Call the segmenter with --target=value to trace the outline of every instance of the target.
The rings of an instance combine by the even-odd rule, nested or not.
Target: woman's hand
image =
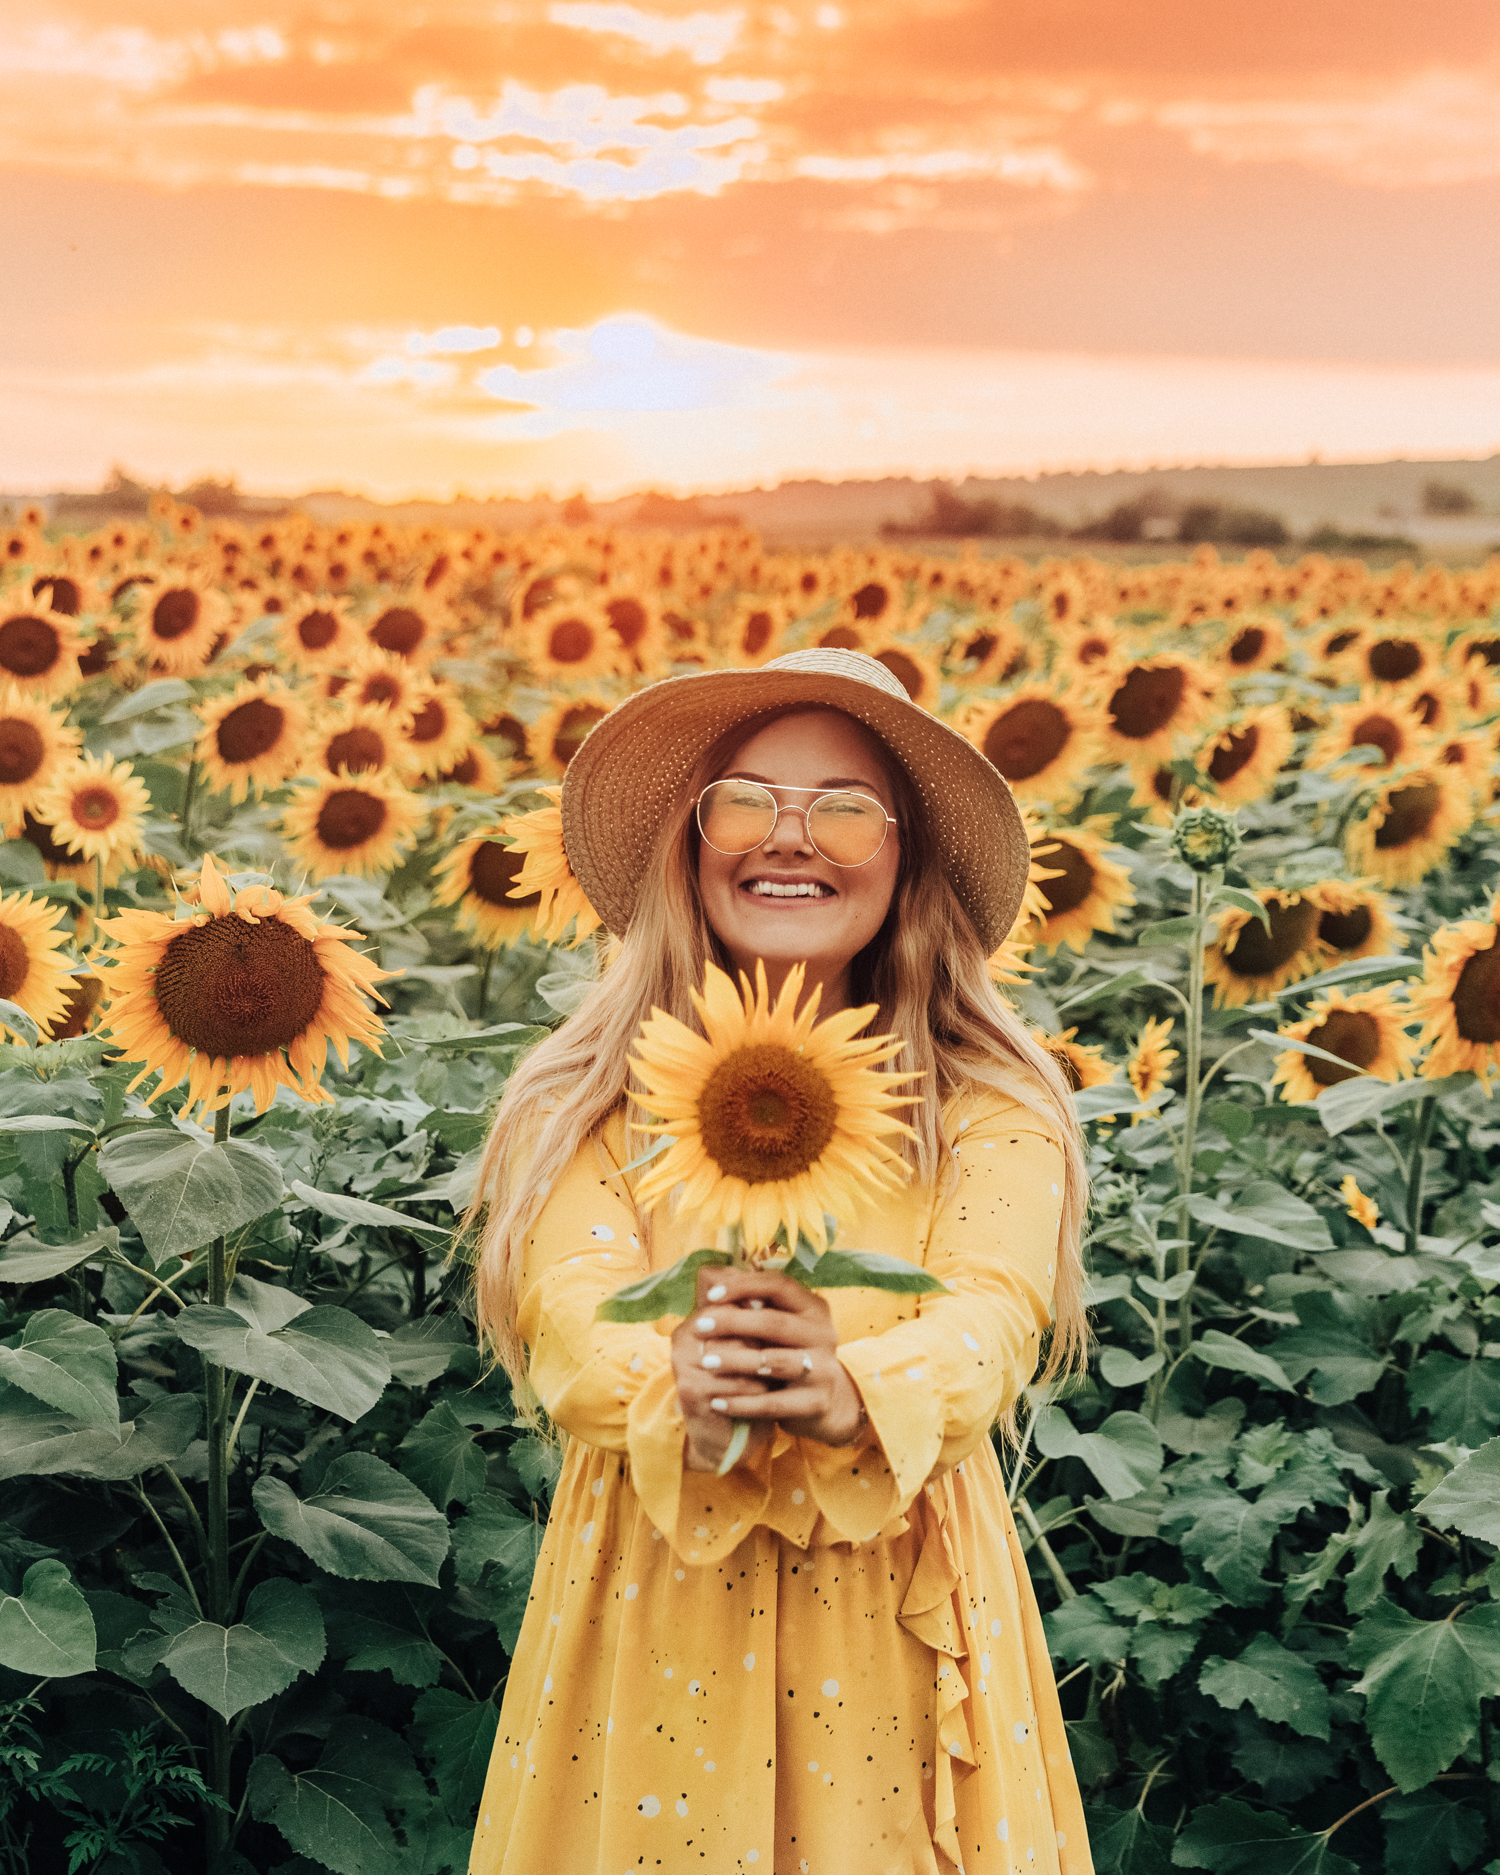
[[[781,1274],[707,1266],[698,1270],[698,1308],[675,1329],[672,1339],[674,1373],[688,1434],[687,1469],[716,1471],[731,1438],[735,1419],[750,1421],[752,1432],[747,1458],[767,1442],[778,1423],[790,1434],[835,1446],[851,1443],[865,1420],[859,1389],[837,1357],[837,1338],[830,1310],[824,1298]]]

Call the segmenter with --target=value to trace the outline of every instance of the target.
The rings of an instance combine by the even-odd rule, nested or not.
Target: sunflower
[[[315,880],[341,874],[367,877],[390,870],[413,844],[427,809],[388,774],[375,773],[329,778],[306,789],[282,812],[280,828],[289,850]]]
[[[1439,656],[1437,648],[1427,637],[1408,628],[1397,632],[1386,630],[1370,634],[1350,653],[1349,662],[1361,681],[1387,685],[1405,684],[1438,674]]]
[[[1038,972],[1040,966],[1030,962],[1027,955],[1029,946],[1024,934],[1025,921],[1018,918],[1011,932],[987,959],[987,970],[991,982],[1002,986],[1020,983]]]
[[[1034,1034],[1040,1044],[1056,1061],[1071,1091],[1075,1093],[1091,1087],[1109,1084],[1116,1079],[1120,1068],[1105,1057],[1101,1046],[1081,1044],[1074,1040],[1077,1030],[1075,1026],[1055,1035]]]
[[[528,739],[534,762],[540,771],[560,778],[588,732],[607,715],[614,704],[597,693],[587,692],[575,696],[562,698],[530,726]]]
[[[1315,973],[1323,964],[1318,932],[1324,906],[1321,889],[1305,892],[1265,888],[1254,893],[1268,912],[1269,930],[1250,913],[1233,907],[1220,916],[1216,938],[1204,952],[1204,983],[1213,986],[1215,1007],[1237,1007],[1249,1002],[1268,1000],[1288,985]]]
[[[560,788],[549,787],[538,790],[549,803],[547,807],[503,821],[499,830],[513,842],[511,850],[526,856],[512,895],[518,897],[536,895],[537,910],[532,923],[539,937],[557,944],[570,924],[575,922],[575,945],[602,923],[586,897],[569,864],[563,839]]]
[[[1496,761],[1496,728],[1492,725],[1448,732],[1440,735],[1434,746],[1435,761],[1459,774],[1478,798],[1486,799],[1493,784]]]
[[[659,602],[649,593],[622,587],[612,589],[601,595],[600,602],[606,621],[633,668],[638,671],[647,671],[654,668],[666,649],[667,635]]]
[[[1115,913],[1135,903],[1127,867],[1107,857],[1108,845],[1100,832],[1084,826],[1053,830],[1037,855],[1054,876],[1045,878],[1039,887],[1048,909],[1034,940],[1039,948],[1054,949],[1065,942],[1080,953],[1094,931],[1113,932]]]
[[[317,717],[304,745],[302,756],[303,767],[318,775],[364,774],[386,769],[400,771],[408,758],[408,745],[389,709],[367,705],[344,708],[337,705]]]
[[[822,630],[813,641],[816,647],[852,650],[869,654],[879,639],[879,632],[873,625],[860,623],[844,615],[838,622]]]
[[[582,679],[618,670],[628,662],[620,642],[610,627],[608,615],[596,601],[584,603],[566,602],[544,606],[530,619],[525,638],[525,652],[532,669],[543,678],[568,680]]]
[[[1367,816],[1350,827],[1345,844],[1351,870],[1371,876],[1383,886],[1413,885],[1437,864],[1474,818],[1473,794],[1460,771],[1454,766],[1440,765],[1414,771],[1380,789]]]
[[[399,657],[367,645],[359,649],[349,661],[349,678],[334,686],[331,674],[327,695],[339,697],[351,705],[382,706],[388,709],[399,726],[407,721],[416,706],[421,684],[420,676]]]
[[[903,685],[911,701],[928,711],[936,711],[939,702],[942,682],[940,670],[934,662],[910,645],[889,642],[873,653],[875,659]]]
[[[150,797],[145,784],[136,777],[129,765],[105,756],[84,755],[66,767],[37,801],[37,816],[50,829],[53,840],[77,859],[106,863],[123,859],[139,847],[142,830],[139,817],[150,809]]]
[[[1404,947],[1406,941],[1395,925],[1386,895],[1372,887],[1370,880],[1324,881],[1317,890],[1323,907],[1318,926],[1318,942],[1327,954],[1327,963],[1347,962],[1370,956],[1386,956]]]
[[[403,732],[407,764],[413,772],[428,776],[439,775],[463,757],[478,735],[477,727],[450,686],[429,681],[415,694],[410,722]]]
[[[1423,1076],[1434,1079],[1469,1070],[1476,1074],[1488,1092],[1489,1077],[1500,1065],[1500,950],[1495,943],[1500,931],[1500,895],[1495,895],[1486,917],[1439,928],[1424,956],[1423,978],[1408,992],[1413,1018],[1423,1021],[1420,1043],[1433,1045],[1421,1069]]]
[[[942,661],[949,666],[972,663],[974,668],[961,674],[961,682],[976,687],[987,686],[1012,677],[1026,667],[1025,641],[1013,625],[998,616],[982,616],[968,619],[954,631]]]
[[[1344,1068],[1294,1049],[1278,1055],[1271,1085],[1282,1084],[1282,1099],[1289,1104],[1305,1104],[1316,1100],[1325,1088],[1365,1074],[1389,1083],[1410,1076],[1416,1044],[1404,1031],[1413,1018],[1410,1007],[1396,1002],[1391,988],[1370,989],[1347,997],[1336,987],[1312,1004],[1307,1018],[1277,1030],[1287,1040],[1305,1042],[1351,1064]]]
[[[0,686],[0,837],[10,837],[6,830],[18,826],[24,812],[33,807],[60,772],[75,757],[81,736],[39,700],[27,697],[19,688],[8,684]]]
[[[1166,1045],[1174,1026],[1171,1018],[1148,1019],[1126,1064],[1126,1076],[1141,1105],[1157,1105],[1168,1088],[1168,1068],[1178,1057],[1178,1051]],[[1138,1114],[1133,1117],[1133,1124],[1150,1115]]]
[[[346,665],[365,638],[350,616],[347,601],[324,595],[310,601],[300,600],[283,610],[277,632],[278,643],[283,654],[293,665],[305,670],[326,669]]]
[[[514,765],[517,770],[523,770],[530,764],[531,758],[527,725],[503,704],[489,703],[480,708],[481,721],[479,733],[485,738],[499,741],[502,752]]]
[[[1036,598],[1043,622],[1050,631],[1059,631],[1076,626],[1088,615],[1089,606],[1087,590],[1077,575],[1070,571],[1058,570],[1043,578],[1037,591]]]
[[[1232,676],[1243,676],[1272,669],[1286,653],[1286,635],[1281,623],[1271,614],[1258,614],[1238,620],[1223,644],[1220,656],[1226,672]]]
[[[504,842],[504,827],[512,822],[485,830],[456,846],[435,869],[434,904],[457,906],[457,925],[473,933],[485,949],[494,950],[516,943],[539,928],[542,894],[536,889],[517,897],[517,888],[528,856],[520,847]]]
[[[52,1025],[63,1017],[67,1008],[68,966],[64,957],[66,908],[33,899],[32,894],[0,895],[0,997],[24,1010],[45,1034],[50,1034]],[[0,1025],[0,1035],[9,1036],[11,1032]]]
[[[198,1105],[205,1116],[247,1089],[262,1112],[283,1085],[312,1102],[332,1100],[319,1083],[330,1041],[345,1065],[351,1039],[376,1048],[383,1025],[365,1000],[389,973],[352,947],[362,934],[316,920],[305,897],[288,899],[267,885],[252,885],[233,895],[209,856],[204,856],[195,907],[182,906],[178,915],[128,909],[104,926],[117,943],[109,973],[107,1023],[125,1059],[142,1064],[131,1087],[160,1069],[159,1093],[188,1079],[188,1110]]]
[[[1372,1234],[1379,1222],[1379,1207],[1373,1198],[1362,1190],[1353,1174],[1346,1174],[1340,1184],[1339,1195],[1345,1201],[1347,1215]]]
[[[233,803],[245,801],[253,785],[262,791],[276,787],[296,771],[308,723],[306,708],[295,694],[265,678],[240,683],[233,692],[202,704],[198,713],[204,727],[194,753],[213,789],[228,790]]]
[[[1204,720],[1212,706],[1216,685],[1215,675],[1196,660],[1184,654],[1159,654],[1134,665],[1108,698],[1106,732],[1109,755],[1138,769],[1170,760],[1180,742]]]
[[[1110,695],[1118,688],[1132,657],[1131,644],[1119,627],[1105,620],[1096,620],[1054,644],[1053,675],[1077,682],[1092,692],[1107,691]]]
[[[43,600],[27,598],[14,591],[0,604],[0,681],[9,680],[37,699],[49,699],[70,690],[78,680],[78,659],[85,643],[72,619]]]
[[[92,888],[98,881],[98,870],[95,864],[59,842],[54,836],[54,830],[29,811],[24,811],[17,837],[32,845],[42,859],[47,878],[55,882],[68,882]],[[111,885],[117,883],[122,871],[122,857],[118,855],[105,863],[104,884]]]
[[[1451,669],[1463,671],[1470,661],[1491,670],[1500,667],[1500,633],[1493,625],[1486,623],[1462,634],[1449,649],[1448,662]]]
[[[1315,768],[1335,766],[1344,761],[1355,747],[1368,745],[1380,749],[1383,760],[1378,766],[1399,766],[1421,758],[1430,745],[1430,738],[1419,713],[1404,699],[1366,689],[1355,702],[1335,707],[1325,732],[1314,742],[1305,759],[1307,766]]]
[[[1003,775],[1019,800],[1055,800],[1069,792],[1092,763],[1100,758],[1105,718],[1101,709],[1048,682],[1032,682],[996,701],[970,703],[954,725]]]
[[[740,599],[722,632],[727,661],[735,667],[758,666],[778,654],[787,623],[787,613],[784,605],[776,599],[762,596]]]
[[[454,766],[431,778],[429,786],[460,786],[481,794],[495,794],[510,776],[515,765],[508,760],[498,757],[477,740],[471,742]]]
[[[805,969],[796,964],[771,1005],[763,963],[757,961],[754,989],[743,976],[740,990],[710,962],[702,992],[691,995],[703,1036],[660,1010],[647,1019],[630,1060],[642,1087],[638,1104],[655,1118],[638,1129],[673,1140],[639,1181],[636,1202],[650,1207],[682,1186],[673,1208],[694,1212],[704,1232],[740,1225],[751,1251],[770,1245],[781,1228],[792,1246],[802,1234],[819,1247],[827,1247],[826,1215],[849,1217],[863,1198],[900,1189],[906,1166],[885,1135],[915,1136],[894,1111],[917,1099],[896,1090],[912,1076],[880,1071],[905,1045],[896,1037],[855,1038],[876,1012],[874,1005],[845,1010],[817,1023],[818,989],[796,1015]]]
[[[191,676],[201,671],[212,657],[229,622],[228,601],[202,577],[173,575],[164,577],[158,586],[141,600],[136,616],[137,645],[155,667],[170,675]]]
[[[1292,755],[1294,735],[1283,708],[1272,705],[1236,718],[1210,738],[1199,755],[1198,765],[1214,783],[1217,797],[1228,805],[1237,806],[1261,799],[1271,788],[1277,775]]]
[[[1316,633],[1309,646],[1310,654],[1316,664],[1339,667],[1348,663],[1366,641],[1369,629],[1364,625],[1346,618],[1338,618],[1330,625],[1325,622],[1328,616],[1315,608],[1307,623],[1323,626]]]
[[[103,978],[91,972],[79,972],[64,979],[65,1008],[62,1014],[50,1025],[50,1039],[57,1042],[81,1036],[93,1026],[107,988]]]
[[[420,598],[406,597],[380,611],[366,627],[366,636],[370,645],[383,652],[411,663],[427,664],[440,646],[445,635],[452,631],[454,622],[446,607],[428,595]]]
[[[50,606],[55,613],[75,618],[105,609],[105,602],[93,580],[81,572],[69,570],[55,570],[37,576],[32,583],[32,597]]]

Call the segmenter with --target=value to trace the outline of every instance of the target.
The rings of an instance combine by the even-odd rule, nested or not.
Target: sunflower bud
[[[1172,826],[1172,844],[1183,862],[1196,872],[1207,873],[1221,869],[1231,861],[1241,845],[1241,835],[1234,816],[1212,807],[1203,806],[1184,810],[1175,817]]]

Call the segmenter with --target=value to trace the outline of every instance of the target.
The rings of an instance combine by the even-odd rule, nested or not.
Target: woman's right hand
[[[705,1335],[696,1325],[705,1314],[713,1312],[708,1292],[724,1280],[725,1270],[711,1266],[698,1269],[697,1303],[693,1313],[682,1321],[672,1335],[672,1355],[679,1400],[687,1431],[686,1470],[717,1472],[734,1432],[735,1419],[721,1407],[714,1409],[712,1401],[726,1398],[726,1377],[722,1365],[723,1354],[755,1351],[761,1343],[724,1334],[721,1326]],[[732,1378],[732,1390],[737,1400],[768,1392],[766,1381],[750,1375],[736,1373]],[[774,1420],[754,1422],[744,1458],[752,1457],[774,1434]],[[714,1361],[712,1366],[705,1365],[706,1355]]]

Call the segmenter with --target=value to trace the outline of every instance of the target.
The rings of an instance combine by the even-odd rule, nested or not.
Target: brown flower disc
[[[288,1046],[314,1022],[322,1003],[325,977],[312,942],[274,916],[252,925],[234,915],[216,917],[203,926],[190,926],[169,942],[153,978],[158,1011],[174,1038],[213,1058],[262,1055]]]
[[[24,941],[18,933],[9,926],[0,923],[0,998],[12,999],[25,982],[30,966],[30,954]]]
[[[724,1174],[755,1184],[796,1177],[815,1163],[834,1134],[837,1118],[836,1100],[825,1076],[782,1044],[761,1044],[742,1047],[717,1066],[698,1097],[697,1114],[704,1149]]]
[[[1401,682],[1417,674],[1423,667],[1423,653],[1419,644],[1403,639],[1385,639],[1372,646],[1368,655],[1368,666],[1371,676],[1380,682],[1393,683]]]
[[[630,595],[620,595],[607,601],[605,610],[611,627],[626,649],[633,649],[643,636],[649,622],[649,615],[640,600]]]
[[[63,574],[45,575],[34,582],[33,596],[40,599],[45,595],[50,596],[51,610],[69,617],[77,617],[81,609],[82,590],[76,581]]]
[[[80,676],[86,678],[101,674],[109,668],[113,660],[115,641],[110,632],[101,630],[87,650],[79,654],[78,661]]]
[[[441,776],[440,780],[446,784],[465,786],[473,786],[477,784],[479,769],[478,759],[472,747],[456,765]]]
[[[1358,642],[1360,634],[1356,628],[1339,632],[1330,637],[1325,647],[1325,655],[1330,658],[1338,656]]]
[[[1500,1042],[1500,949],[1492,948],[1476,952],[1464,965],[1451,997],[1457,1031],[1463,1039],[1472,1043],[1489,1044]]]
[[[1253,759],[1258,747],[1260,732],[1258,726],[1252,724],[1240,731],[1231,731],[1216,747],[1208,764],[1208,774],[1219,786],[1228,783]]]
[[[13,615],[0,624],[0,667],[15,678],[36,678],[49,672],[59,659],[61,640],[57,629],[43,618],[24,615]]]
[[[591,655],[595,642],[595,632],[588,622],[581,618],[569,617],[555,623],[548,631],[547,644],[548,655],[555,663],[568,664],[583,662]]]
[[[961,655],[964,660],[975,660],[982,664],[995,648],[998,642],[997,636],[993,633],[980,631],[964,645]]]
[[[1266,643],[1266,634],[1263,628],[1256,626],[1247,626],[1238,634],[1229,647],[1228,658],[1233,665],[1242,666],[1251,664],[1261,655]]]
[[[1367,940],[1373,926],[1373,915],[1369,906],[1359,905],[1346,912],[1332,911],[1323,912],[1319,922],[1318,935],[1320,940],[1341,953],[1353,951]]]
[[[1060,875],[1041,880],[1039,888],[1048,901],[1053,916],[1073,911],[1086,900],[1092,891],[1096,876],[1095,868],[1085,854],[1065,840],[1057,844],[1056,850],[1039,855],[1039,865]]]
[[[415,715],[407,738],[413,743],[424,744],[440,739],[448,727],[448,712],[440,699],[431,697]]]
[[[741,634],[740,648],[743,655],[751,657],[759,655],[770,641],[774,630],[774,622],[771,614],[764,610],[756,610],[748,615],[744,622]]]
[[[1373,745],[1381,749],[1387,765],[1396,762],[1401,752],[1404,740],[1400,727],[1384,714],[1375,713],[1359,721],[1350,732],[1350,747]]]
[[[387,757],[385,740],[375,728],[365,725],[358,725],[331,736],[324,751],[326,767],[333,773],[359,773],[377,769],[385,764]]]
[[[856,618],[873,620],[882,617],[890,606],[891,596],[889,588],[881,581],[869,581],[854,592],[852,599],[852,609]]]
[[[1411,706],[1424,727],[1431,727],[1437,719],[1442,709],[1441,699],[1434,693],[1429,691],[1413,698]]]
[[[553,756],[564,768],[576,753],[586,735],[606,714],[605,710],[589,705],[581,705],[565,713],[553,739]]]
[[[375,837],[383,827],[388,815],[387,804],[377,796],[358,789],[341,789],[330,792],[319,812],[316,823],[317,836],[324,846],[335,851],[347,851],[361,846]]]
[[[1040,773],[1063,752],[1073,733],[1073,726],[1065,711],[1055,703],[1039,697],[1022,700],[998,716],[984,736],[983,753],[1008,781],[1025,781]]]
[[[1304,897],[1290,906],[1271,901],[1266,907],[1270,925],[1269,934],[1258,919],[1250,918],[1237,932],[1232,949],[1226,952],[1225,963],[1233,974],[1243,977],[1259,977],[1269,975],[1289,964],[1315,941],[1321,914],[1318,905]]]
[[[515,716],[502,713],[492,718],[483,725],[481,733],[485,736],[500,739],[509,745],[509,752],[516,757],[523,756],[527,747],[525,726]]]
[[[96,1007],[102,999],[106,985],[100,977],[91,975],[69,977],[64,993],[67,999],[63,1014],[50,1025],[50,1040],[59,1041],[74,1038],[83,1034]]]
[[[1353,1078],[1377,1059],[1380,1047],[1379,1022],[1369,1012],[1335,1009],[1305,1038],[1309,1044],[1323,1049],[1352,1064],[1349,1068],[1341,1068],[1312,1056],[1305,1056],[1304,1061],[1314,1081],[1321,1086],[1331,1086]]]
[[[535,908],[540,902],[540,892],[520,898],[510,898],[509,893],[517,883],[525,861],[525,855],[520,849],[489,841],[477,849],[470,864],[469,890],[484,902],[507,909]]]
[[[80,856],[57,842],[53,837],[53,828],[37,821],[28,811],[23,817],[23,828],[21,836],[37,849],[45,864],[65,865],[72,866],[80,863]]]
[[[424,590],[430,590],[445,578],[451,564],[450,557],[445,553],[438,553],[431,563],[423,581]]]
[[[898,649],[888,649],[877,654],[877,661],[901,682],[910,697],[916,697],[923,687],[922,673],[915,661]]]
[[[91,831],[102,831],[115,823],[122,815],[121,799],[112,787],[97,784],[83,787],[72,795],[70,804],[73,818],[79,826]]]
[[[1170,766],[1162,765],[1155,769],[1148,785],[1152,794],[1164,805],[1171,805],[1174,784],[1176,779]]]
[[[1393,790],[1389,797],[1387,815],[1373,837],[1376,849],[1398,848],[1424,837],[1438,813],[1442,799],[1442,789],[1438,783],[1424,783]]]
[[[426,622],[420,613],[408,607],[397,606],[388,609],[381,614],[369,632],[370,641],[384,650],[407,658],[420,648],[427,635]]]
[[[1065,589],[1061,588],[1054,591],[1050,598],[1048,609],[1052,621],[1057,624],[1065,623],[1074,612],[1073,595]]]
[[[835,626],[823,634],[819,640],[820,647],[859,650],[863,649],[863,640],[860,634],[851,628],[844,626]]]
[[[1145,740],[1171,724],[1182,703],[1187,687],[1187,671],[1179,665],[1151,668],[1137,667],[1131,671],[1110,699],[1109,712],[1117,733],[1131,740]]]
[[[263,698],[251,698],[226,714],[215,730],[219,757],[228,764],[247,764],[272,751],[283,734],[286,720],[284,708]]]
[[[332,642],[337,635],[339,627],[336,615],[324,609],[316,608],[305,613],[296,623],[294,630],[297,639],[304,649],[315,652],[323,649]]]
[[[386,672],[376,672],[367,677],[357,693],[360,702],[376,705],[393,705],[400,701],[403,694],[403,685],[393,674]],[[331,681],[327,692],[330,697],[336,695],[343,686],[341,681],[337,687]]]
[[[39,769],[45,757],[46,747],[42,736],[31,722],[18,718],[0,718],[0,785],[15,786],[29,780]]]
[[[197,624],[202,607],[202,601],[197,593],[187,588],[175,588],[162,593],[152,605],[150,615],[152,635],[163,641],[171,642],[189,633]]]
[[[1080,641],[1074,654],[1078,664],[1085,668],[1102,661],[1108,656],[1111,648],[1109,641],[1103,637],[1089,636]]]
[[[1478,658],[1492,668],[1500,665],[1500,638],[1475,641],[1468,649],[1467,658]]]

